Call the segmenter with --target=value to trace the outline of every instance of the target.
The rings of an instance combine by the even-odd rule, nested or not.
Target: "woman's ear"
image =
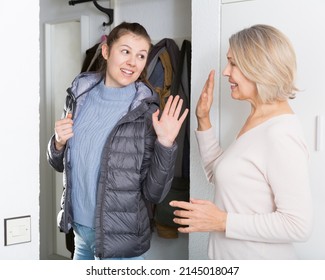
[[[104,43],[101,48],[102,48],[102,55],[105,60],[107,60],[109,55],[109,48],[107,44],[105,43]]]

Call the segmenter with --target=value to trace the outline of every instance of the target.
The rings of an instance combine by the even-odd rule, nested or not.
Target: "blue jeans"
[[[76,260],[99,260],[100,258],[96,257],[95,255],[96,251],[95,240],[95,230],[92,228],[87,227],[76,223],[73,223],[73,229],[75,237],[74,236],[75,249],[73,259]],[[102,261],[103,260],[144,260],[144,256],[137,256],[139,257],[125,258],[101,258]]]

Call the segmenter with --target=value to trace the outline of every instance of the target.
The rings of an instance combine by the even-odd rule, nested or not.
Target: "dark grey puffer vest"
[[[137,92],[127,114],[121,118],[107,138],[102,154],[99,181],[97,192],[95,227],[96,235],[96,256],[101,258],[124,257],[132,257],[142,255],[150,248],[151,229],[147,201],[156,204],[162,201],[170,189],[174,174],[174,170],[177,153],[177,146],[176,142],[171,148],[163,147],[156,139],[156,135],[152,125],[152,113],[158,109],[159,101],[157,94],[144,84],[136,81]],[[61,152],[55,149],[53,136],[49,142],[47,155],[49,164],[57,171],[64,173],[64,180],[61,210],[58,216],[59,229],[67,234],[71,226],[73,214],[71,210],[71,183],[70,172],[71,168],[69,158],[69,142]],[[82,106],[90,91],[101,79],[100,74],[81,73],[73,82],[69,89],[64,111],[69,110],[73,112],[73,118],[77,118]]]

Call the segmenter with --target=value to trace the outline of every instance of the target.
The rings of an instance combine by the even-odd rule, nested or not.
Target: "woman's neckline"
[[[243,131],[243,127],[240,131],[236,137],[236,141],[240,139],[243,136],[250,132],[255,130],[280,118],[285,117],[291,117],[297,115],[294,113],[283,113],[281,114],[275,115],[268,118],[260,122],[246,130]]]

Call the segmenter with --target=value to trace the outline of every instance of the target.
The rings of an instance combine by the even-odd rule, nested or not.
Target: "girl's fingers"
[[[175,115],[178,119],[178,117],[180,114],[182,108],[183,102],[183,100],[181,99],[179,99],[176,109],[174,113],[174,117]]]
[[[179,122],[182,123],[183,123],[189,111],[189,109],[185,109],[183,113],[179,119]]]
[[[173,96],[170,95],[168,98],[164,108],[163,113],[164,115],[168,115],[170,111],[171,104],[173,99]]]
[[[174,96],[176,97],[170,96],[169,96],[164,109],[163,114],[166,115],[170,115],[170,116],[178,118],[180,116],[183,104],[183,99],[181,99],[179,95]]]
[[[175,113],[175,111],[179,102],[180,97],[177,95],[173,98],[172,96],[171,100],[172,100],[171,106],[169,112],[173,117]]]

